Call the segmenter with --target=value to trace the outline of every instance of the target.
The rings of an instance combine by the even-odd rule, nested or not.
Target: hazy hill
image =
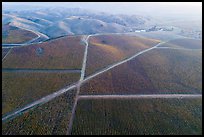
[[[102,12],[94,12],[89,10],[85,10],[80,8],[62,8],[56,7],[58,8],[45,8],[34,10],[27,11],[29,10],[8,11],[8,10],[3,11],[2,19],[2,23],[5,24],[11,22],[12,25],[38,31],[47,35],[52,38],[57,37],[64,35],[85,34],[89,34],[109,32],[127,32],[131,31],[131,27],[138,28],[144,27],[148,24],[152,24],[149,22],[154,22],[152,18],[135,15],[114,15]]]

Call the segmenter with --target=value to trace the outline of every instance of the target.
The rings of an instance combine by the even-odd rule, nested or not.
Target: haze
[[[34,7],[38,6],[43,7],[57,7],[62,6],[60,7],[77,8],[81,8],[98,11],[107,12],[111,13],[112,14],[145,14],[151,16],[158,17],[167,18],[187,17],[200,18],[202,15],[202,3],[200,2],[107,2],[58,2],[60,3],[53,2],[55,3],[47,2],[31,2],[27,3],[23,2],[3,2],[3,8],[14,8],[11,6],[15,6],[15,10],[20,10],[22,6],[26,6],[24,9],[31,6]],[[19,9],[17,5],[21,5]],[[158,11],[162,11],[163,12],[158,12]]]

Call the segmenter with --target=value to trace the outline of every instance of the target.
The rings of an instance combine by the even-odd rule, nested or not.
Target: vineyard
[[[3,27],[2,25],[2,43],[7,43],[5,44],[14,43],[23,43],[33,39],[34,38],[38,36],[35,33],[25,30],[12,26],[8,25],[4,25]]]
[[[98,99],[94,100],[81,100],[79,101],[73,126],[72,135],[156,135],[179,135],[183,134],[187,135],[194,134],[202,134],[202,123],[200,122],[202,119],[202,99],[133,99],[111,100],[109,99],[105,100],[101,100]]]
[[[9,49],[3,49],[2,57],[9,53],[3,61],[2,66],[2,135],[92,135],[181,135],[186,134],[193,135],[202,134],[202,97],[202,64],[202,50],[189,50],[166,48],[151,48],[159,43],[159,40],[143,38],[135,36],[119,35],[108,35],[90,36],[89,42],[87,46],[84,37],[76,36],[62,37],[38,44]],[[183,44],[183,39],[179,39],[176,45],[175,41],[171,41],[159,46],[166,46],[175,48],[193,48],[193,46],[184,46],[188,43]],[[195,45],[195,49],[200,49],[198,40]],[[130,57],[135,57],[127,61],[121,63],[121,61]],[[86,47],[88,50],[87,57],[84,53]],[[83,78],[84,67],[86,78]],[[136,53],[140,52],[139,56],[135,56]],[[119,62],[119,64],[112,65]]]
[[[21,115],[14,119],[9,121],[2,124],[2,135],[53,135],[64,135],[66,134],[69,121],[73,104],[73,101],[75,97],[76,91],[74,90],[70,90],[72,91],[67,92],[64,94],[47,103],[35,108],[32,110]]]
[[[6,72],[2,72],[2,80],[3,78],[2,85],[2,115],[6,114],[6,113],[22,107],[38,99],[40,99],[45,96],[57,91],[66,86],[75,83],[79,80],[80,76],[80,74],[76,73],[67,74],[59,73],[23,73],[25,72],[20,73],[16,73],[16,72],[12,73]]]
[[[11,48],[2,48],[2,60],[4,58]]]
[[[81,42],[81,37],[64,37],[66,38],[61,38],[56,40],[39,44],[22,47],[17,48],[13,49],[4,61],[2,65],[3,68],[27,68],[54,69],[81,69],[82,60],[83,60],[84,47],[85,47]]]
[[[101,75],[96,76],[95,78],[82,85],[80,94],[146,94],[169,93],[188,93],[193,94],[198,93],[202,93],[202,74],[202,56],[202,51],[188,51],[184,50],[164,49],[155,49],[134,59],[119,66],[118,66],[111,70]]]
[[[87,63],[86,76],[87,76],[104,68],[112,64],[129,57],[134,54],[138,52],[151,47],[159,43],[159,41],[154,39],[150,39],[142,38],[134,36],[118,35],[102,35],[98,36],[95,36],[90,38],[89,43],[88,54],[87,59]]]
[[[202,49],[202,40],[190,39],[174,39],[176,40],[172,40],[167,43],[162,45],[162,47],[172,47],[181,48],[196,49]]]

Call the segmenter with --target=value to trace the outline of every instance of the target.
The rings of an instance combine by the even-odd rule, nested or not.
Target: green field
[[[86,73],[85,75],[87,76],[108,66],[114,63],[118,62],[135,54],[143,50],[151,47],[154,46],[160,42],[160,41],[153,39],[148,39],[134,36],[120,35],[102,35],[98,36],[90,37],[89,42],[88,52],[86,69]]]
[[[65,135],[67,131],[69,121],[73,104],[75,96],[75,90],[71,90],[73,91],[69,91],[62,95],[49,102],[22,114],[14,119],[6,122],[2,123],[2,135]]]
[[[143,54],[130,61],[120,65],[104,73],[97,76],[83,84],[81,88],[81,94],[161,94],[178,93],[185,94],[189,93],[191,94],[202,93],[202,52],[200,49],[199,51],[167,49],[154,49]]]
[[[70,85],[78,81],[80,76],[80,74],[76,73],[67,74],[63,73],[23,73],[25,72],[19,73],[16,72],[12,73],[6,72],[2,72],[2,115],[3,115],[18,108],[20,108],[39,99],[56,91],[61,89],[66,86]]]
[[[197,135],[202,135],[202,101],[201,97],[196,99],[120,99],[116,100],[110,99],[102,100],[98,99],[88,100],[79,100],[77,108],[72,130],[72,135],[192,135],[190,134]]]
[[[35,69],[33,68],[46,69],[81,69],[85,46],[81,43],[81,37],[63,37],[65,38],[60,38],[56,40],[50,41],[44,43],[33,45],[22,47],[17,48],[13,49],[10,53],[5,59],[2,65],[3,68],[30,68]]]

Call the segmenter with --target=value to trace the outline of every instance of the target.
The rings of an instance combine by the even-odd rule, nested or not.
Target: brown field
[[[138,37],[134,36],[116,35],[103,35],[99,36],[95,36],[90,38],[89,42],[88,53],[86,69],[86,76],[87,76],[109,65],[129,57],[134,54],[138,52],[151,47],[155,45],[160,42],[158,40],[148,39]]]
[[[2,135],[65,135],[67,131],[69,120],[71,115],[71,111],[72,109],[75,96],[75,90],[71,90],[73,91],[69,91],[62,95],[49,102],[22,114],[14,119],[9,121],[2,123]]]
[[[8,25],[3,25],[2,28],[3,29],[2,32],[2,43],[23,43],[33,39],[34,38],[38,36],[35,33],[25,30],[18,28]]]
[[[18,108],[20,108],[39,99],[56,91],[63,88],[64,87],[76,82],[79,80],[80,74],[76,73],[67,74],[63,73],[14,73],[2,72],[2,115],[3,115]]]
[[[5,68],[30,68],[35,69],[33,68],[48,69],[81,69],[84,52],[85,46],[81,44],[81,37],[64,37],[66,38],[61,38],[56,40],[39,44],[16,48],[12,50],[10,54],[6,57],[2,65],[4,69]]]
[[[81,100],[78,102],[78,106],[76,110],[76,114],[73,125],[72,131],[72,135],[202,135],[202,98],[192,99],[101,99],[85,100]]]
[[[167,43],[166,43],[160,46],[163,47],[172,47],[181,48],[196,49],[202,49],[202,40],[190,39],[174,39],[176,40],[172,40]]]
[[[86,83],[83,84],[81,88],[81,94],[143,94],[180,93],[202,93],[202,51],[192,51],[169,49],[155,49],[141,55],[130,61],[116,67],[104,73],[97,76]]]

